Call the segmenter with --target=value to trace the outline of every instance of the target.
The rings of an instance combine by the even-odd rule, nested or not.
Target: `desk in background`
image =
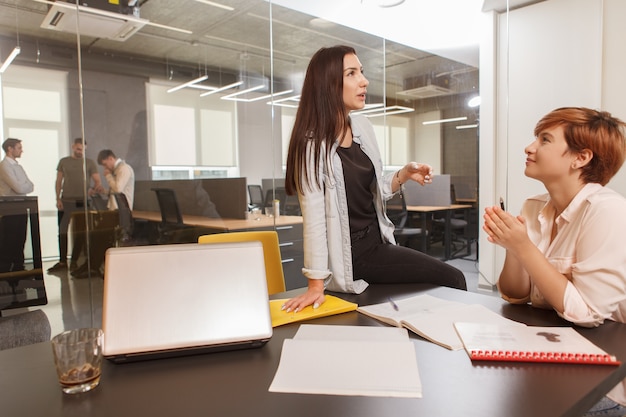
[[[157,360],[118,365],[105,361],[100,385],[94,391],[74,396],[64,395],[58,385],[50,344],[44,343],[0,352],[3,415],[14,417],[30,416],[64,417],[78,415],[121,417],[143,415],[154,417],[179,415],[189,417],[213,415],[220,416],[284,416],[315,417],[328,412],[344,417],[393,416],[474,416],[540,417],[579,416],[596,402],[618,382],[626,377],[626,363],[617,367],[611,366],[504,362],[472,363],[464,350],[450,351],[410,333],[415,349],[423,391],[422,399],[269,393],[268,389],[277,369],[284,339],[293,337],[300,323],[277,327],[272,338],[263,348]],[[361,295],[336,294],[361,305],[385,302],[389,297],[400,298],[425,293],[445,299],[467,303],[479,303],[508,318],[539,326],[568,326],[553,311],[537,309],[526,305],[511,305],[496,297],[421,284],[372,285]],[[609,321],[596,329],[576,328],[580,333],[622,361],[626,361],[626,325]],[[314,324],[381,326],[379,322],[354,311],[348,313],[309,321]],[[297,290],[275,296],[281,298],[293,296],[303,290]]]
[[[183,224],[196,227],[200,230],[197,234],[204,234],[258,230],[275,230],[278,234],[284,276],[287,289],[301,288],[307,284],[306,278],[302,275],[303,259],[303,240],[302,217],[282,215],[278,217],[269,217],[262,215],[259,220],[245,219],[209,218],[201,216],[183,215]],[[145,220],[156,223],[161,222],[161,216],[160,212],[144,211],[133,211],[133,218]]]
[[[410,212],[422,213],[422,230],[428,230],[428,226],[432,221],[433,213],[440,212],[445,212],[444,223],[444,261],[451,259],[451,229],[450,222],[453,211],[462,210],[470,209],[473,205],[465,204],[454,204],[447,206],[429,206],[407,205],[407,211]],[[427,252],[427,239],[430,237],[426,234],[423,234],[422,239],[422,251]]]

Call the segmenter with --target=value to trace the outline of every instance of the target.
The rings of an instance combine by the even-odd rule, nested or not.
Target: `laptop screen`
[[[143,355],[156,356],[160,353],[173,352],[183,354],[186,349],[242,347],[244,345],[256,346],[270,338],[272,333],[262,245],[258,242],[158,245],[108,249],[106,256],[103,309],[104,357],[138,357]]]

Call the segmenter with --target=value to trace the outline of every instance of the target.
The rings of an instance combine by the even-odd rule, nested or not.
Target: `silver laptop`
[[[272,333],[262,244],[258,242],[158,245],[150,246],[109,248],[105,260],[104,294],[103,305],[104,356],[115,362],[123,362],[225,350],[260,347],[270,339]]]

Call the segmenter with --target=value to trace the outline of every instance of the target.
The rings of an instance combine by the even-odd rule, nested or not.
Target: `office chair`
[[[450,244],[451,250],[451,258],[455,258],[465,256],[471,255],[471,245],[473,240],[466,236],[466,230],[468,226],[468,221],[466,217],[466,211],[463,209],[454,211],[450,215],[450,232],[451,240]],[[433,224],[432,242],[440,240],[444,246],[446,245],[445,238],[445,217],[437,216],[433,219]],[[451,204],[457,204],[455,188],[454,184],[450,184],[450,198]],[[459,254],[464,250],[467,252],[459,256]]]
[[[169,188],[151,188],[156,194],[161,214],[162,221],[159,226],[159,239],[158,243],[174,243],[178,241],[186,241],[185,239],[180,237],[178,232],[187,229],[187,230],[193,228],[184,224],[181,210],[174,190]]]
[[[102,211],[108,210],[108,200],[104,198],[102,198],[99,194],[95,194],[97,195],[92,196],[90,202],[91,207],[93,210]]]
[[[291,196],[287,195],[285,187],[277,187],[274,189],[267,190],[264,203],[265,207],[269,207],[273,206],[273,200],[279,200],[280,210],[280,215],[301,215],[301,211],[300,209],[299,202],[296,196]]]
[[[278,235],[275,231],[251,231],[249,232],[241,232],[219,233],[200,236],[197,243],[215,243],[232,242],[261,241],[263,246],[267,285],[269,295],[286,291],[279,244]]]
[[[129,243],[133,241],[134,225],[134,220],[132,216],[132,212],[125,194],[121,193],[114,193],[113,195],[117,205],[118,209],[119,223],[115,231],[115,238],[116,246],[129,246]]]
[[[40,309],[3,317],[0,317],[0,350],[8,349],[43,342],[49,341],[51,337],[51,327],[47,315]]]
[[[386,202],[386,212],[387,216],[393,223],[395,227],[394,236],[398,244],[403,246],[410,247],[409,243],[413,239],[417,237],[425,238],[426,231],[419,228],[406,227],[408,216],[408,212],[406,206],[406,202],[402,193],[399,192]],[[425,250],[424,244],[422,244],[422,249]]]
[[[249,206],[250,209],[254,208],[258,208],[262,209],[264,203],[262,186],[258,185],[247,185],[248,192],[250,201]]]

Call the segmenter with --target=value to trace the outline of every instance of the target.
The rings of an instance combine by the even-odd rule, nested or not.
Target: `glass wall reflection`
[[[365,114],[375,126],[386,169],[392,171],[412,160],[430,163],[438,174],[448,174],[458,196],[475,201],[477,187],[478,109],[468,107],[468,100],[478,94],[478,68],[397,43],[262,0],[223,0],[218,2],[154,0],[136,3],[136,8],[106,2],[87,8],[78,3],[25,0],[9,0],[0,5],[0,58],[3,62],[15,45],[22,51],[2,76],[4,137],[22,138],[26,150],[21,162],[36,186],[32,194],[38,197],[44,270],[56,263],[59,253],[55,181],[59,159],[71,155],[74,138],[85,137],[84,158],[97,162],[100,151],[109,150],[134,170],[132,209],[136,215],[129,235],[121,210],[111,211],[97,205],[109,200],[111,188],[103,165],[97,165],[104,190],[88,191],[95,185],[84,183],[84,206],[70,227],[67,269],[48,273],[47,286],[66,297],[73,297],[74,318],[65,318],[65,328],[98,324],[104,251],[111,246],[193,242],[202,234],[221,232],[226,220],[247,221],[254,206],[248,185],[260,186],[262,223],[271,229],[280,221],[263,213],[268,201],[280,199],[288,141],[298,103],[298,97],[309,59],[322,46],[345,44],[355,47],[370,82]],[[155,187],[175,190],[176,206],[184,216],[209,219],[201,224],[165,225]],[[284,266],[293,286],[302,284],[301,259],[295,253],[293,264]],[[297,207],[285,200],[282,204],[282,219],[298,215]],[[72,260],[72,250],[84,234],[87,244]],[[71,264],[87,265],[82,274],[72,274]]]

